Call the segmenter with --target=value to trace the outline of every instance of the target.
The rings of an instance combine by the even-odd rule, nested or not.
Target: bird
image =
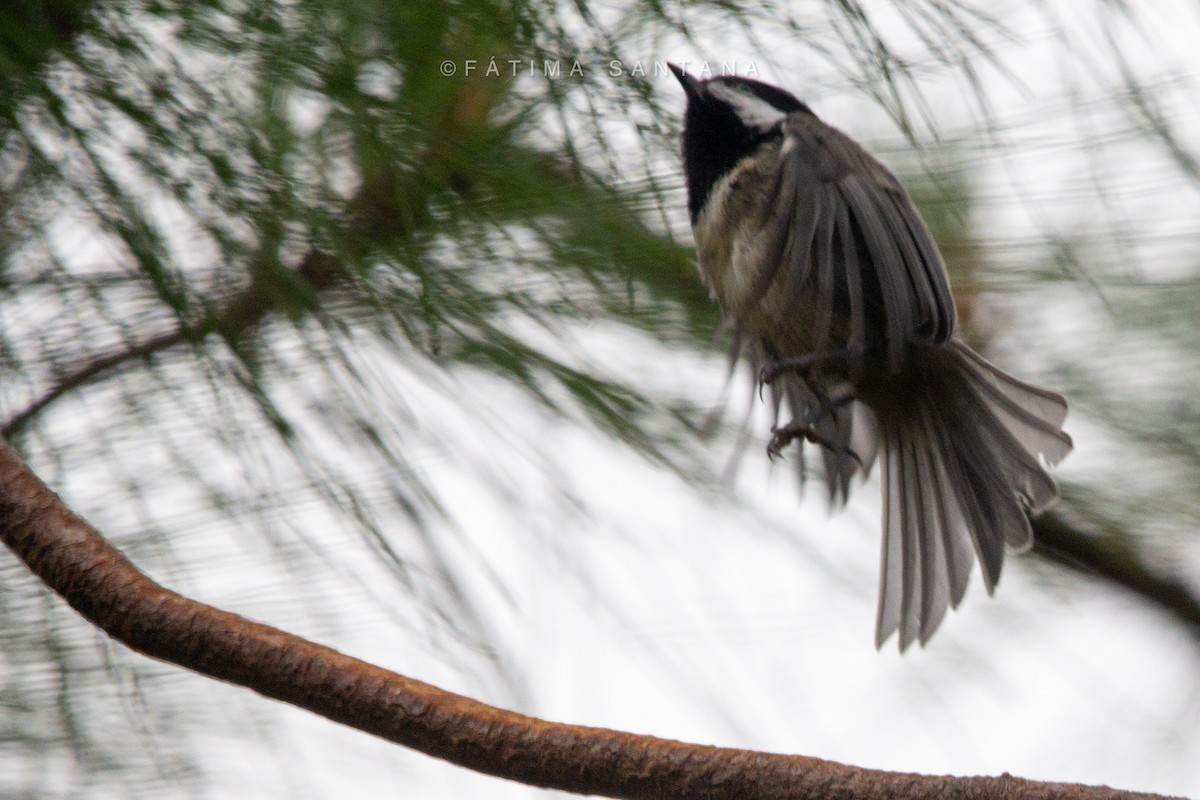
[[[758,371],[759,391],[769,388],[777,419],[766,451],[773,460],[792,442],[817,446],[832,506],[847,502],[854,476],[867,477],[878,459],[883,503],[880,583],[875,636],[877,650],[896,632],[901,653],[918,640],[923,647],[965,593],[976,560],[989,596],[996,587],[1006,551],[1023,553],[1034,544],[1030,519],[1055,503],[1059,489],[1048,471],[1072,450],[1072,439],[1062,430],[1068,407],[1062,395],[1017,379],[984,359],[955,335],[956,311],[944,262],[928,226],[895,175],[849,136],[825,122],[791,92],[752,78],[732,75],[699,78],[670,63],[686,97],[681,152],[699,273],[735,339],[735,353]]]

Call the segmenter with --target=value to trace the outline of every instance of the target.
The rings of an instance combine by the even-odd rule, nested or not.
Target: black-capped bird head
[[[779,124],[786,115],[795,112],[811,113],[809,107],[789,92],[754,79],[735,76],[722,76],[700,81],[675,64],[668,64],[683,87],[687,98],[683,137],[683,154],[689,192],[689,211],[693,223],[716,182],[731,171],[739,161],[749,155],[766,139],[779,136]]]

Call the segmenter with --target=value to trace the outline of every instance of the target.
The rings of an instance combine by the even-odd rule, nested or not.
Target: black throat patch
[[[718,181],[733,170],[741,160],[753,154],[762,143],[782,136],[779,124],[765,130],[748,127],[738,116],[730,105],[708,94],[689,98],[685,118],[682,152],[688,191],[688,209],[693,226]],[[735,79],[742,86],[754,92],[784,113],[799,111],[813,113],[806,105],[785,91],[754,81]]]

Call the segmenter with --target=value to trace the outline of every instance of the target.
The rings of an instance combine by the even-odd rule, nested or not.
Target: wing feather
[[[832,191],[823,187],[813,195],[823,209],[828,207],[829,212],[821,216],[813,242],[813,273],[816,285],[816,312],[814,316],[815,352],[824,352],[829,346],[829,337],[834,315],[835,291],[838,280],[833,244],[836,230],[836,197]]]
[[[842,196],[848,205],[853,223],[861,235],[866,250],[861,272],[865,286],[872,286],[878,294],[884,317],[884,343],[891,371],[898,371],[908,342],[913,339],[916,327],[914,323],[912,295],[895,242],[877,212],[871,189],[859,176],[850,174],[838,183]]]
[[[755,291],[748,296],[748,308],[759,302],[783,270],[790,287],[801,288],[807,283],[812,259],[813,240],[821,214],[820,197],[813,189],[820,186],[811,166],[802,160],[787,157],[787,144],[782,155],[786,167],[779,170],[772,192],[774,215],[772,222],[773,238],[767,245],[769,255]]]
[[[902,218],[909,235],[903,240],[914,246],[918,252],[923,275],[931,293],[931,318],[932,326],[930,341],[943,344],[951,339],[956,322],[956,311],[945,266],[932,234],[911,200],[904,193],[893,193],[890,200]]]
[[[810,114],[797,111],[784,120],[777,213],[792,216],[792,225],[782,225],[786,242],[778,245],[781,257],[771,269],[787,267],[794,286],[810,288],[817,298],[817,336],[824,337],[833,329],[830,320],[846,320],[845,340],[820,343],[832,349],[882,345],[890,368],[897,370],[910,342],[943,343],[952,337],[956,316],[946,269],[930,232],[894,175],[850,138]],[[832,265],[836,282],[825,280]],[[875,322],[873,311],[882,318]]]
[[[863,282],[857,247],[848,207],[843,203],[834,202],[833,207],[835,218],[835,232],[839,247],[846,283],[846,295],[849,314],[849,339],[847,343],[849,348],[856,351],[865,350],[868,342],[864,306]]]

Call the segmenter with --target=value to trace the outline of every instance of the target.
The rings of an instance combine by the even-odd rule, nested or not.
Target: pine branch
[[[199,342],[215,332],[231,340],[238,339],[279,307],[257,286],[252,286],[225,302],[218,311],[205,318],[201,323],[191,326],[181,323],[175,328],[155,334],[113,352],[96,356],[78,365],[63,375],[41,395],[5,422],[0,430],[5,439],[15,439],[39,415],[63,396],[93,383],[106,379],[119,370],[149,359],[155,355],[185,344]],[[296,273],[309,297],[304,299],[314,304],[320,293],[345,281],[346,273],[337,260],[317,250],[312,250],[306,255]]]
[[[1074,527],[1059,515],[1045,514],[1034,521],[1035,551],[1055,563],[1087,576],[1107,581],[1135,594],[1152,605],[1167,613],[1200,639],[1200,598],[1182,581],[1150,565],[1139,551],[1121,543],[1128,539],[1114,535],[1090,535]]]
[[[846,800],[937,797],[1050,799],[1150,798],[1161,797],[1090,786],[1029,781],[1005,774],[997,777],[926,776],[864,769],[819,759],[698,745],[617,731],[550,722],[490,706],[389,671],[284,632],[192,600],[154,583],[69,509],[33,474],[9,445],[0,443],[0,537],[36,574],[84,617],[118,641],[146,655],[246,688],[462,767],[538,787],[619,798],[792,799]]]

